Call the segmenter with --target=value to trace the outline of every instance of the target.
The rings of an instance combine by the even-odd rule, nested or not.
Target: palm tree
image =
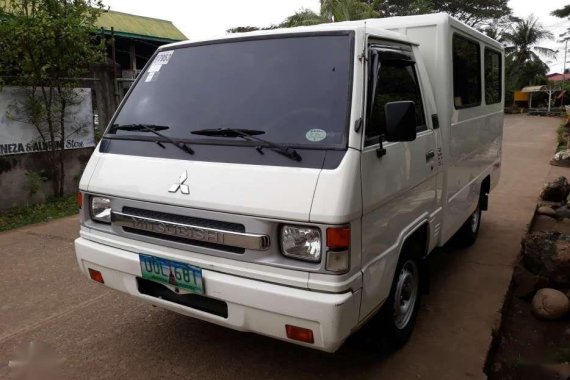
[[[291,27],[313,25],[330,22],[325,17],[312,11],[308,9],[303,8],[301,9],[285,19],[285,21],[278,26],[287,28]]]
[[[555,56],[556,52],[555,50],[537,45],[540,41],[553,38],[553,34],[543,28],[534,15],[531,15],[526,18],[516,21],[513,26],[502,34],[502,38],[506,43],[505,51],[507,55],[511,56],[517,64],[522,65],[528,62],[537,61],[542,61],[540,55],[551,58]]]
[[[297,26],[312,25],[330,22],[335,22],[364,19],[378,17],[379,15],[373,8],[371,4],[366,3],[359,0],[321,0],[321,8],[319,14],[307,9],[302,9],[287,18],[280,26],[283,27],[292,27]]]
[[[373,9],[371,4],[366,3],[359,0],[321,0],[321,15],[333,22],[336,21],[341,21],[358,20],[377,17],[380,15]]]
[[[548,58],[555,57],[556,51],[546,47],[538,45],[542,40],[553,39],[553,34],[544,29],[535,16],[531,15],[524,19],[517,20],[512,26],[501,34],[502,40],[505,44],[505,49],[506,75],[508,90],[516,90],[526,85],[535,83],[538,81],[543,80],[549,69],[547,65],[542,61],[541,56]]]

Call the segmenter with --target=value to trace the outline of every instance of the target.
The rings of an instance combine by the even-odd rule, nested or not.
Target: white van
[[[177,43],[161,47],[125,97],[88,164],[80,182],[81,232],[75,243],[79,267],[89,278],[142,300],[176,312],[238,330],[252,332],[326,351],[335,352],[348,337],[369,320],[377,325],[378,337],[398,348],[411,334],[427,275],[424,258],[436,247],[444,245],[454,234],[464,244],[472,244],[478,233],[481,211],[487,209],[489,193],[500,176],[503,115],[503,46],[443,13],[332,24],[232,35],[216,40]]]

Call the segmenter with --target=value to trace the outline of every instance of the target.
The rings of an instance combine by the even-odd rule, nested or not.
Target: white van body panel
[[[485,46],[499,52],[503,51],[501,44],[450,17],[446,13],[428,15],[398,17],[370,20],[371,24],[403,34],[416,42],[433,88],[442,136],[442,147],[444,166],[443,182],[440,189],[443,199],[442,232],[438,242],[440,246],[447,242],[465,221],[467,217],[476,208],[482,181],[490,175],[492,188],[498,181],[502,138],[504,91],[500,103],[485,105],[485,85],[481,86],[481,106],[458,109],[454,107],[453,96],[452,37],[456,33],[480,43],[481,57],[483,62]],[[483,67],[481,67],[481,78],[484,79]],[[504,89],[504,79],[500,88]],[[504,74],[504,61],[501,66]]]
[[[319,176],[315,189],[314,198],[310,215],[310,221],[315,222],[329,224],[342,224],[360,217],[362,213],[360,171],[360,151],[349,148],[341,164],[336,169],[330,170],[322,170]]]
[[[241,331],[254,332],[281,340],[292,341],[286,337],[285,323],[311,329],[314,335],[314,344],[295,342],[298,344],[330,352],[336,351],[358,324],[358,308],[360,301],[360,290],[335,294],[309,291],[225,274],[207,269],[202,272],[205,281],[208,285],[206,289],[206,297],[225,299],[228,305],[228,319],[142,294],[137,289],[136,278],[142,276],[137,255],[110,246],[98,244],[81,237],[74,242],[80,269],[87,274],[88,268],[100,271],[105,279],[105,285],[116,290],[126,293],[142,301],[185,315]]]
[[[105,285],[146,301],[180,313],[243,331],[250,331],[325,351],[335,351],[349,335],[361,326],[388,298],[397,264],[407,238],[425,233],[425,254],[446,243],[476,208],[484,181],[493,188],[499,180],[504,96],[498,104],[486,105],[483,85],[481,106],[455,110],[453,88],[452,37],[456,32],[480,43],[482,56],[486,47],[503,52],[500,44],[443,14],[436,14],[338,23],[222,36],[222,40],[312,32],[349,31],[353,34],[352,86],[347,128],[346,150],[335,168],[301,168],[290,166],[264,165],[264,157],[254,164],[221,163],[200,161],[199,155],[185,160],[103,153],[97,148],[90,159],[80,183],[80,190],[88,196],[98,195],[111,197],[114,211],[129,207],[173,215],[242,225],[247,233],[266,234],[272,241],[267,250],[245,250],[239,253],[172,241],[160,237],[136,235],[112,224],[102,225],[91,220],[88,209],[82,210],[81,236],[76,242],[77,258],[81,269],[87,276],[89,269],[99,270],[105,279]],[[385,143],[386,155],[377,156],[378,144],[365,146],[364,140],[368,69],[365,57],[370,39],[407,44],[412,50],[428,129],[418,132],[414,141]],[[196,266],[203,269],[205,296],[227,302],[229,315],[227,319],[143,294],[137,289],[137,277],[141,276],[139,257],[141,253]],[[320,228],[323,248],[321,262],[311,263],[283,257],[279,236],[282,226],[289,224]],[[349,269],[336,274],[326,269],[327,229],[350,227]],[[311,329],[315,338],[313,345],[286,338],[285,323]],[[187,172],[190,194],[168,192],[182,174]],[[189,41],[160,47],[159,51],[184,47]]]
[[[279,214],[283,219],[299,221],[308,221],[313,195],[320,169],[311,169],[256,165],[246,165],[165,159],[109,154],[101,154],[97,152],[93,154],[98,160],[98,164],[94,171],[87,189],[91,192],[158,203],[182,206],[208,210],[266,217],[274,217]],[[185,183],[190,186],[190,195],[168,192],[169,187],[176,183],[182,172],[189,175]]]
[[[363,149],[362,156],[363,199],[362,259],[364,288],[361,309],[361,318],[365,318],[371,312],[389,295],[391,282],[379,280],[392,277],[404,239],[411,229],[425,223],[429,225],[430,218],[436,209],[436,167],[435,160],[426,162],[425,153],[436,149],[434,133],[431,129],[419,134],[414,142],[385,144],[386,155],[379,160],[376,154],[378,144]]]

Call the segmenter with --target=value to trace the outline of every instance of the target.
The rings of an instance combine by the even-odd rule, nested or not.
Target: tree
[[[531,15],[526,18],[518,21],[508,30],[503,33],[502,37],[506,44],[505,50],[506,54],[513,57],[515,64],[522,65],[528,62],[535,61],[541,61],[539,54],[548,57],[553,57],[556,52],[552,49],[536,45],[543,40],[553,38],[553,34],[543,28],[535,16]]]
[[[369,5],[379,13],[381,17],[412,15],[429,13],[444,12],[475,28],[482,29],[494,21],[508,16],[513,12],[508,6],[508,0],[360,0]]]
[[[422,14],[429,13],[433,13],[433,7],[430,0],[361,0],[365,3],[369,4],[374,10],[378,12],[379,17],[385,17],[402,16]]]
[[[279,26],[286,28],[299,26],[303,26],[320,24],[330,22],[326,17],[316,13],[311,10],[307,9],[301,9],[285,19]]]
[[[230,34],[233,33],[241,33],[255,31],[260,29],[258,27],[250,26],[244,26],[242,27],[236,27],[225,30],[227,31],[225,32]]]
[[[101,0],[0,0],[0,75],[9,78],[5,83],[26,88],[26,101],[14,108],[25,114],[24,119],[36,128],[44,145],[48,147],[49,174],[52,180],[53,196],[62,196],[64,191],[65,169],[64,151],[66,138],[66,117],[69,107],[75,102],[77,81],[72,79],[82,77],[88,72],[90,65],[99,62],[103,57],[103,46],[97,44],[94,24],[102,8]]]
[[[248,27],[239,27],[228,29],[227,32],[232,33],[246,31],[272,29],[280,27],[283,28],[312,25],[331,22],[335,22],[364,19],[378,17],[379,15],[371,5],[359,0],[321,0],[321,8],[318,14],[308,9],[303,8],[288,17],[280,24],[264,28]]]
[[[542,40],[554,38],[552,34],[542,27],[535,16],[531,15],[526,18],[517,21],[507,30],[502,34],[502,38],[505,44],[505,51],[506,55],[505,60],[505,73],[507,85],[506,91],[511,92],[530,84],[536,84],[545,82],[545,76],[550,68],[542,61],[541,56],[548,57],[553,57],[556,53],[554,50],[538,45]]]
[[[357,0],[321,0],[321,6],[320,13],[321,17],[333,22],[365,19],[377,17],[380,15],[376,12],[370,4]]]
[[[552,12],[550,13],[554,16],[561,18],[565,18],[570,17],[570,5],[567,5],[562,8],[555,10]]]

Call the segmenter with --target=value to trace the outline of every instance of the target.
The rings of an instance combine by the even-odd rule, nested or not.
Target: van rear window
[[[456,109],[477,106],[481,104],[481,56],[479,43],[456,34],[453,35],[453,76],[454,98],[454,104]]]
[[[484,56],[485,78],[485,104],[493,104],[501,102],[501,86],[502,88],[501,79],[501,55],[500,53],[486,48]]]
[[[346,148],[347,142],[348,116],[351,92],[352,54],[352,35],[346,31],[341,33],[276,36],[268,38],[226,40],[222,42],[192,45],[159,53],[142,75],[113,122],[114,126],[140,124],[161,126],[161,133],[172,138],[226,144],[236,141],[244,144],[244,139],[234,136],[206,136],[191,134],[196,130],[226,128],[257,131],[256,136],[262,139],[295,147],[323,147]],[[106,135],[150,135],[144,131],[109,128]]]

